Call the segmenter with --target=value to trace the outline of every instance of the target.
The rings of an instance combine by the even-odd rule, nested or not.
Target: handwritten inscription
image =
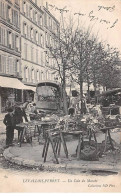
[[[98,7],[98,11],[102,10],[103,9],[107,11],[112,12],[115,10],[115,5],[111,7],[99,6]]]
[[[101,24],[103,24],[107,25],[107,29],[110,28],[114,28],[115,26],[118,22],[118,18],[116,19],[115,20],[113,23],[111,21],[101,18],[101,19],[95,15],[93,10],[91,10],[88,14],[84,13],[77,12],[73,14],[76,15],[77,15],[81,17],[87,16],[88,17],[90,21],[97,21]],[[98,11],[102,12],[100,11],[104,10],[110,12],[116,11],[115,10],[115,5],[114,5],[110,7],[108,5],[108,7],[100,5],[97,7]],[[66,10],[67,6],[65,6],[65,7],[61,9],[54,5],[50,4],[49,5],[51,9],[55,9],[56,12],[58,10],[61,14],[65,12],[66,13],[70,11],[67,9]]]

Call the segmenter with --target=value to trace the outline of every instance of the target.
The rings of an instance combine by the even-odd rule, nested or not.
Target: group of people
[[[29,115],[27,115],[27,111],[32,112],[34,113],[36,110],[36,106],[35,108],[36,104],[34,103],[31,104],[27,102],[26,103],[18,105],[16,105],[12,108],[13,107],[9,107],[7,110],[7,113],[4,118],[3,122],[6,126],[6,147],[8,147],[12,145],[13,145],[14,133],[14,129],[18,130],[18,141],[19,139],[21,128],[16,126],[18,124],[23,122],[27,122],[30,121]]]
[[[68,110],[68,114],[71,115],[77,114],[78,113],[82,114],[86,114],[87,110],[86,98],[84,97],[82,97],[81,100],[79,100],[76,98],[77,99],[72,99],[70,102],[70,106]]]

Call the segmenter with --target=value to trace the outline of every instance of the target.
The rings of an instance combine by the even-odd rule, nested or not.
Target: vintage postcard
[[[0,193],[88,193],[121,193],[121,1],[119,0],[0,0],[0,174]]]

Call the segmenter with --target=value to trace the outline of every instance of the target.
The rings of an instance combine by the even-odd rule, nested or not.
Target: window
[[[34,69],[32,67],[31,74],[31,79],[33,83],[35,77],[34,76]]]
[[[28,44],[24,43],[24,58],[27,59],[27,45]]]
[[[20,74],[19,75],[20,72],[20,64],[19,60],[16,60],[16,70],[18,74],[19,76]]]
[[[7,11],[8,18],[8,22],[12,22],[12,10],[10,6],[9,5],[7,10],[8,12]]]
[[[43,26],[43,19],[41,14],[40,17],[40,26]]]
[[[36,49],[36,63],[38,63],[38,49]]]
[[[16,27],[19,27],[19,15],[17,11],[14,11],[14,23]]]
[[[26,7],[26,16],[29,17],[29,8],[27,4]]]
[[[31,60],[33,63],[33,55],[34,49],[35,48],[31,47]]]
[[[31,27],[30,30],[30,37],[32,41],[34,39],[33,32],[33,27]]]
[[[35,10],[35,22],[37,25],[37,12]]]
[[[43,46],[43,36],[44,35],[40,34],[40,45]]]
[[[0,7],[1,8],[0,12],[1,10],[0,14],[3,19],[4,17],[5,12],[4,9],[4,3],[2,1]]]
[[[29,14],[31,20],[32,18],[32,7],[29,8]]]
[[[15,49],[15,36],[13,32],[12,35],[12,48]]]
[[[45,26],[47,26],[47,14],[45,12],[45,18],[44,16],[45,20]]]
[[[44,74],[45,73],[41,72],[41,80],[44,80]]]
[[[28,67],[25,67],[24,70],[24,80],[27,81],[28,81],[29,75],[29,71]]]
[[[48,38],[47,31],[45,37],[46,45],[48,45]]]
[[[6,30],[4,28],[0,28],[0,37],[1,43],[2,45],[6,45],[6,38],[7,38],[6,34]]]
[[[42,66],[43,64],[43,52],[41,52],[41,62],[40,60]]]
[[[33,9],[33,20],[35,23],[35,11]]]
[[[37,45],[38,43],[38,33],[39,32],[35,31],[35,38]]]
[[[9,31],[8,34],[8,46],[11,50],[12,46],[12,32]]]
[[[13,57],[9,57],[8,59],[9,65],[8,63],[9,68],[9,72],[10,74],[14,74],[14,70],[13,61]]]
[[[27,25],[24,21],[23,26],[23,34],[26,38],[27,36]]]
[[[39,82],[39,70],[37,70],[36,75],[37,82]]]
[[[16,34],[15,39],[15,43],[16,51],[20,51],[20,41],[18,36]]]
[[[26,2],[24,0],[23,5],[23,13],[26,14]]]

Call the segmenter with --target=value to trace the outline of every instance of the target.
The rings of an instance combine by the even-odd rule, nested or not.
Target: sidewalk
[[[59,164],[56,164],[55,161],[51,145],[49,147],[47,158],[45,163],[44,164],[42,156],[43,144],[39,145],[37,141],[37,138],[33,138],[33,144],[24,143],[23,142],[22,147],[17,146],[17,144],[14,146],[7,149],[5,149],[4,154],[3,154],[5,158],[11,162],[16,164],[34,168],[37,168],[43,170],[55,171],[62,172],[69,172],[67,171],[73,172],[77,172],[100,171],[104,172],[105,171],[110,172],[110,171],[114,172],[118,172],[121,171],[121,153],[120,151],[116,151],[112,152],[112,151],[108,152],[106,156],[104,156],[101,158],[99,158],[99,161],[89,161],[77,160],[77,158],[72,156],[75,153],[78,141],[73,139],[73,140],[67,142],[67,146],[69,154],[69,158],[67,159],[65,155],[63,149],[63,145],[61,148],[61,153],[59,159]],[[117,132],[115,133],[111,133],[112,137],[118,144],[119,146],[120,142],[120,138],[121,132]],[[102,134],[97,137],[97,139],[99,143],[103,141],[104,139],[104,134]]]

